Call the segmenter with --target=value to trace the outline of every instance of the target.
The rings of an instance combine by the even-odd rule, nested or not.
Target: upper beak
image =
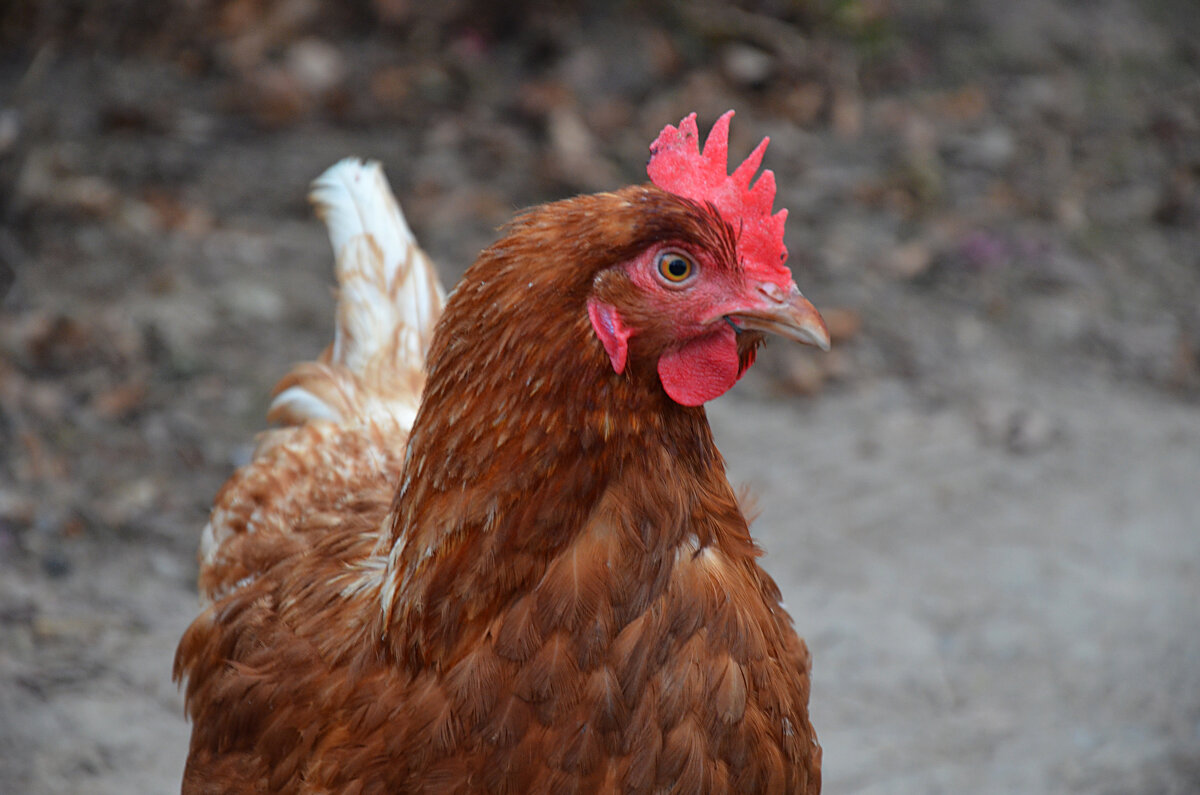
[[[827,352],[830,348],[830,336],[822,317],[813,305],[793,286],[791,292],[786,294],[774,284],[765,281],[758,289],[760,296],[752,306],[729,313],[726,317],[739,330],[755,330],[776,334],[803,344],[813,345]]]

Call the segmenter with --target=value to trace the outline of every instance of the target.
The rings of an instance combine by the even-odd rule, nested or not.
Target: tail
[[[342,160],[315,179],[309,197],[326,225],[335,255],[339,291],[334,342],[317,361],[297,365],[279,384],[267,418],[278,425],[293,426],[312,420],[331,420],[344,425],[360,421],[389,419],[398,422],[404,431],[411,430],[425,376],[425,356],[446,297],[430,260],[417,243],[377,161]]]
[[[327,226],[335,254],[339,290],[334,341],[317,360],[296,365],[279,383],[267,418],[279,427],[260,435],[252,461],[233,475],[218,494],[200,540],[200,583],[201,593],[210,601],[251,581],[280,561],[297,554],[331,532],[331,526],[311,517],[341,516],[341,530],[355,526],[347,517],[385,512],[402,465],[405,443],[414,423],[425,378],[425,359],[435,326],[444,306],[444,293],[429,259],[417,245],[378,163],[347,159],[333,166],[314,182],[310,197]],[[346,507],[348,494],[363,503],[354,509]]]

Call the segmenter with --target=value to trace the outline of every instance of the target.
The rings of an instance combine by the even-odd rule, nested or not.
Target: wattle
[[[678,349],[660,356],[657,368],[661,383],[669,396],[678,403],[689,406],[698,406],[719,396],[731,388],[741,375],[735,330],[727,324],[722,324],[720,328],[710,334],[687,343]]]

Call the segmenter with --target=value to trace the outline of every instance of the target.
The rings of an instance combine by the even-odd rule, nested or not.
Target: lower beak
[[[830,350],[830,337],[824,321],[814,306],[797,290],[793,289],[792,294],[778,298],[764,290],[765,301],[757,306],[729,313],[726,317],[736,330],[754,330],[775,334],[800,343],[814,346],[824,351]]]

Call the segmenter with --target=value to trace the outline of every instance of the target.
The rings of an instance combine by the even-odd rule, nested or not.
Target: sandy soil
[[[451,282],[518,206],[640,180],[646,144],[662,125],[696,109],[705,123],[735,106],[735,150],[768,133],[798,282],[836,327],[837,347],[825,358],[772,345],[752,374],[709,411],[734,480],[752,485],[763,513],[754,528],[815,660],[812,712],[824,747],[828,793],[1190,793],[1200,791],[1200,17],[1191,2],[953,3],[797,5],[787,13],[658,7],[615,23],[596,10],[527,13],[517,24],[460,2],[428,15],[391,1],[336,14],[287,0],[177,4],[178,20],[81,13],[27,0],[0,21],[0,618],[0,792],[158,793],[177,790],[189,732],[169,670],[176,640],[196,611],[194,550],[211,495],[247,455],[273,383],[292,362],[314,355],[331,334],[330,252],[303,199],[307,182],[335,159],[353,153],[382,159],[416,230]]]

